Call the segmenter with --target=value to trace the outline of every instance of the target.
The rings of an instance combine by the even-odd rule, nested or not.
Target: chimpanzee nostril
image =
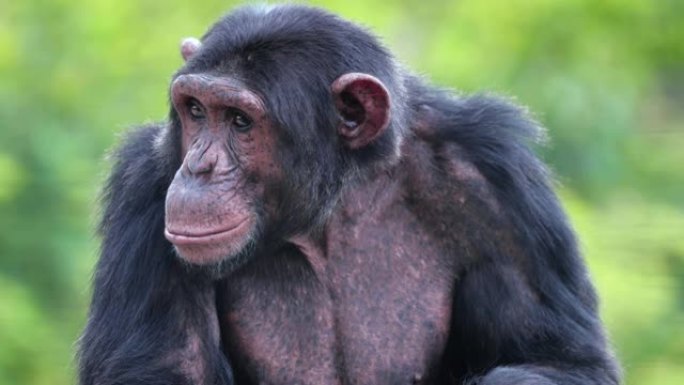
[[[192,150],[187,154],[185,162],[187,169],[191,175],[195,175],[211,173],[217,164],[218,156],[215,151],[210,151],[211,146],[210,142],[201,148]]]
[[[191,174],[195,175],[199,174],[210,173],[214,168],[216,164],[216,155],[212,156],[210,155],[208,156],[203,156],[195,161],[188,161],[188,169]]]

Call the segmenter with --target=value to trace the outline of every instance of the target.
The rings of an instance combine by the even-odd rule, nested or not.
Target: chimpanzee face
[[[283,159],[303,159],[302,151],[291,143],[285,144],[278,132],[280,128],[268,112],[264,98],[235,77],[212,70],[208,72],[183,74],[175,79],[171,87],[171,99],[180,124],[173,129],[180,130],[180,152],[183,160],[167,192],[165,234],[183,259],[194,265],[210,265],[245,256],[250,245],[257,243],[259,237],[277,227],[292,228],[292,223],[309,223],[315,214],[290,209],[306,206],[320,211],[328,198],[310,196],[316,189],[309,186],[312,182],[293,177],[291,167],[285,170]],[[353,151],[364,147],[379,137],[389,124],[389,93],[381,81],[370,75],[359,73],[346,73],[334,80],[330,86],[329,108],[340,118],[336,127],[328,127],[326,131],[333,133],[330,142],[343,144],[339,151]],[[186,61],[202,47],[199,41],[191,39],[182,43],[181,52]],[[317,157],[337,156],[323,150]],[[288,127],[291,135],[297,135],[296,127]],[[300,167],[313,167],[300,161],[286,164],[300,163]],[[308,206],[300,202],[312,201]],[[292,186],[304,183],[308,186]]]
[[[173,106],[180,119],[182,163],[168,191],[166,203],[166,236],[175,246],[181,257],[194,264],[212,264],[239,254],[255,237],[261,221],[260,215],[268,208],[271,196],[266,196],[265,187],[279,181],[280,171],[275,160],[276,148],[276,139],[262,100],[259,95],[247,89],[238,82],[227,77],[218,77],[201,74],[180,75],[172,84],[171,91]]]

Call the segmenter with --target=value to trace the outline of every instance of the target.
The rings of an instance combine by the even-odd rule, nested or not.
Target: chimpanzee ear
[[[362,148],[381,135],[384,130],[388,127],[390,119],[390,96],[388,91],[380,80],[370,75],[362,73],[348,73],[342,75],[333,82],[331,87],[335,103],[340,115],[340,120],[338,131],[348,147],[354,149]]]
[[[201,46],[201,41],[195,38],[189,37],[182,40],[180,48],[181,54],[184,60],[185,61],[189,60],[199,49]]]

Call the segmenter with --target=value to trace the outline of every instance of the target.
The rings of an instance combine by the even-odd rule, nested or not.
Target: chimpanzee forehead
[[[265,110],[264,103],[261,97],[250,90],[241,82],[231,77],[219,76],[214,76],[207,74],[185,74],[177,77],[173,82],[171,86],[172,97],[176,98],[181,97],[193,97],[200,98],[206,103],[220,105],[236,105],[248,110],[252,114],[261,115]]]

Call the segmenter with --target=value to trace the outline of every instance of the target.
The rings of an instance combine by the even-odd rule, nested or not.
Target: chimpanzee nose
[[[218,160],[218,154],[213,150],[211,142],[209,142],[192,149],[187,153],[185,162],[188,172],[192,175],[197,176],[203,174],[210,174],[214,169]]]

